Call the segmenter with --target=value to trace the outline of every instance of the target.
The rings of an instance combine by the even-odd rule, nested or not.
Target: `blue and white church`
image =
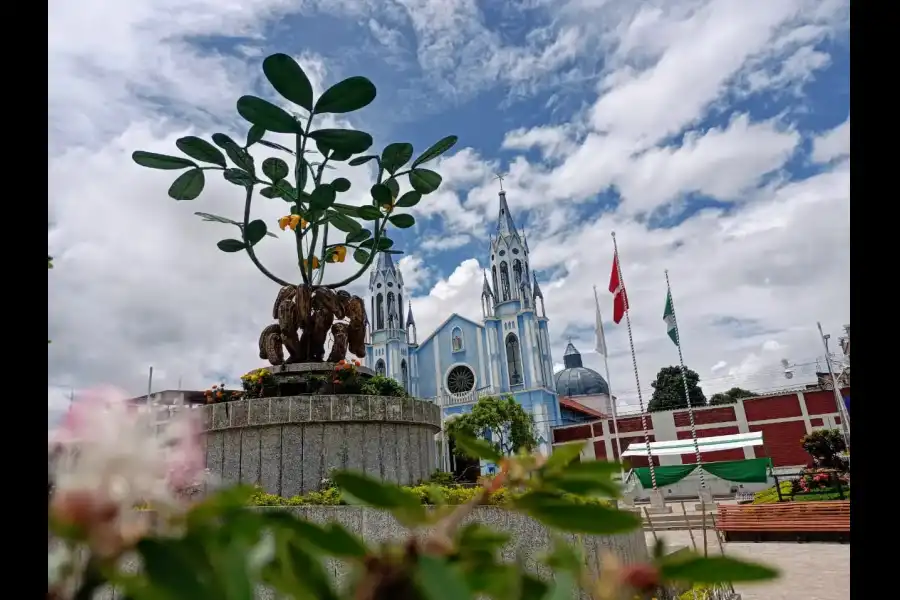
[[[527,240],[517,229],[509,209],[505,191],[500,191],[498,223],[490,241],[489,273],[485,271],[481,295],[482,320],[477,322],[456,313],[450,315],[431,333],[419,341],[413,311],[401,272],[389,254],[380,254],[369,280],[370,306],[365,365],[377,373],[391,377],[402,383],[410,394],[440,403],[445,418],[469,411],[480,397],[510,394],[533,416],[541,453],[550,454],[551,427],[601,417],[598,411],[577,401],[577,397],[593,398],[599,393],[610,393],[601,375],[582,367],[580,357],[572,344],[566,349],[566,368],[554,375],[544,297],[530,264]],[[580,373],[573,386],[572,369],[576,367],[589,373]]]

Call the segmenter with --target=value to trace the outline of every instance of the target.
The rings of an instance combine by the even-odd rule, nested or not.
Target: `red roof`
[[[562,397],[558,400],[562,406],[589,416],[601,419],[607,417],[604,414],[592,408],[586,406],[568,397]]]

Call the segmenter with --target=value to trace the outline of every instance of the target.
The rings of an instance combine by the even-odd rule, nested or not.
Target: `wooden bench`
[[[723,535],[725,541],[751,540],[756,541],[768,540],[773,541],[818,541],[835,540],[843,542],[849,539],[850,527],[850,501],[823,501],[821,502],[791,502],[751,505],[719,505],[716,527]]]

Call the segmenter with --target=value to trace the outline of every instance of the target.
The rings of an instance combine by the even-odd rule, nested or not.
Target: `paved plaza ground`
[[[726,553],[774,566],[782,570],[782,576],[775,582],[757,585],[741,585],[735,587],[744,600],[847,600],[850,596],[850,545],[834,543],[729,543],[725,545]],[[666,531],[658,534],[670,547],[691,546],[689,531]],[[709,553],[719,551],[714,532],[708,530]],[[702,531],[693,531],[698,545],[702,549]],[[653,536],[648,530],[646,537],[649,545],[653,543]]]

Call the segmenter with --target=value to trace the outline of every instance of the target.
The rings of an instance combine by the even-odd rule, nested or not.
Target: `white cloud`
[[[835,128],[815,138],[813,142],[812,161],[819,163],[827,163],[843,157],[849,156],[850,150],[850,117],[848,116],[847,120]]]
[[[605,290],[612,254],[609,231],[616,230],[632,304],[633,325],[644,394],[657,369],[678,360],[661,323],[665,268],[671,272],[687,364],[700,372],[708,394],[737,385],[759,390],[783,384],[780,358],[809,363],[820,351],[815,321],[836,332],[847,319],[849,307],[849,122],[814,139],[811,160],[826,165],[823,173],[795,182],[781,172],[803,133],[785,115],[762,121],[729,111],[730,96],[787,89],[796,94],[827,62],[816,45],[846,27],[846,2],[801,0],[757,4],[727,0],[684,0],[639,4],[617,0],[534,1],[507,9],[537,20],[533,32],[517,44],[489,26],[477,4],[468,0],[322,3],[319,8],[379,32],[398,47],[394,33],[411,26],[415,37],[402,40],[429,79],[424,94],[449,103],[499,85],[512,96],[550,88],[557,99],[595,84],[594,94],[564,115],[497,112],[488,104],[482,111],[492,127],[507,118],[502,145],[463,140],[459,151],[434,163],[446,184],[412,211],[440,228],[439,236],[416,241],[400,262],[408,287],[421,295],[412,299],[421,339],[453,311],[477,320],[487,235],[497,215],[497,173],[502,169],[512,212],[529,235],[532,265],[541,272],[556,360],[571,333],[587,365],[602,371],[599,355],[587,352],[592,345],[593,285]],[[259,57],[275,50],[263,34],[267,23],[301,8],[283,0],[256,0],[240,4],[147,0],[117,5],[90,0],[85,4],[51,3],[49,23],[49,249],[57,266],[49,275],[49,355],[48,410],[55,414],[67,407],[70,390],[109,382],[143,394],[149,364],[155,366],[155,388],[201,388],[260,364],[255,343],[277,289],[242,256],[219,253],[214,243],[233,234],[226,225],[202,222],[190,213],[204,211],[235,217],[242,211],[240,190],[211,175],[201,200],[178,203],[165,196],[173,173],[142,170],[129,160],[133,149],[171,152],[178,136],[226,131],[240,140],[247,126],[234,121],[234,100],[260,83]],[[730,211],[704,210],[671,229],[650,229],[637,213],[676,209],[691,192],[734,203]],[[623,326],[607,326],[613,392],[627,402],[635,402],[633,371]],[[282,277],[293,278],[297,261],[286,235],[259,244],[260,259]],[[291,48],[320,92],[340,69],[314,48]],[[350,203],[362,203],[371,183],[367,169],[342,166],[331,174],[351,179]],[[186,41],[212,35],[239,36],[242,45],[233,56]],[[258,199],[253,211],[273,227],[286,208],[279,200]],[[470,257],[438,279],[440,251],[465,247]],[[584,205],[612,186],[624,202],[586,214]],[[731,115],[722,126],[699,130],[697,124],[715,114]],[[350,261],[328,272],[337,279],[354,271]],[[535,148],[542,158],[533,162],[515,153]],[[351,291],[364,292],[364,276]]]

